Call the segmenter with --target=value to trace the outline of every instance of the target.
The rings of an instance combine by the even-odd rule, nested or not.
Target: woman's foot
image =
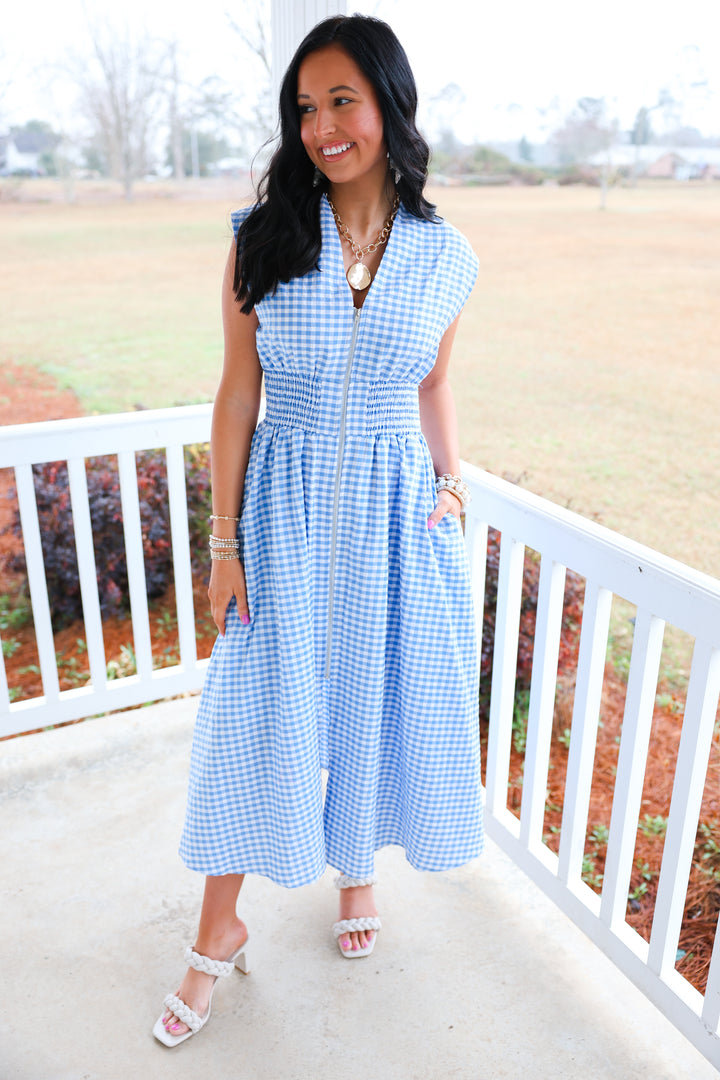
[[[212,937],[202,938],[199,934],[194,948],[196,952],[213,959],[225,961],[239,950],[249,935],[244,923],[238,919],[234,923],[215,933]],[[204,1017],[207,1011],[211,993],[216,977],[189,967],[176,995],[199,1016]],[[167,1009],[162,1019],[165,1029],[173,1036],[180,1036],[190,1029]]]
[[[377,909],[374,902],[372,885],[344,888],[340,889],[339,908],[339,919],[342,920],[377,915]],[[373,941],[376,931],[371,930],[352,932],[344,932],[338,939],[339,946],[346,950],[356,951],[367,948]]]

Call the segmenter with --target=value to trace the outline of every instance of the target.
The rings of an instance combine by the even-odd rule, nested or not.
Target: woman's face
[[[297,94],[302,142],[311,160],[334,185],[365,178],[376,178],[381,185],[387,173],[387,152],[384,140],[382,115],[373,86],[350,56],[339,45],[329,45],[307,56],[299,68]]]

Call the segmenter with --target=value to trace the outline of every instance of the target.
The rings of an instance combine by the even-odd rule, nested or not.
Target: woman
[[[477,260],[461,234],[439,219],[423,195],[429,151],[415,127],[416,89],[405,53],[389,27],[373,17],[332,17],[314,28],[300,46],[284,78],[280,96],[281,138],[253,208],[232,216],[235,236],[222,287],[226,354],[212,426],[213,527],[210,602],[219,633],[203,691],[194,740],[187,815],[180,853],[186,865],[207,875],[198,936],[178,995],[170,995],[153,1033],[168,1046],[182,1042],[207,1022],[216,977],[243,965],[247,929],[234,910],[245,872],[261,873],[288,888],[311,883],[331,864],[339,870],[340,921],[333,927],[341,953],[350,959],[370,954],[380,925],[372,893],[374,850],[399,843],[417,869],[444,870],[477,856],[482,847],[475,645],[468,570],[459,516],[468,492],[460,479],[455,413],[446,371],[458,317],[477,274]],[[256,430],[263,376],[266,393],[266,416]],[[323,799],[321,768],[329,774]]]

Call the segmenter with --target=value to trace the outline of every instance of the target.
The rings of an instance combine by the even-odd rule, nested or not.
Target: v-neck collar
[[[320,268],[332,281],[349,295],[351,305],[355,308],[353,292],[346,278],[343,258],[342,241],[326,194],[322,195],[320,206],[322,246],[320,257]],[[404,226],[405,209],[401,201],[376,274],[368,288],[361,310],[365,309],[379,286],[383,286],[385,279],[391,271],[398,245],[396,241],[396,231]]]

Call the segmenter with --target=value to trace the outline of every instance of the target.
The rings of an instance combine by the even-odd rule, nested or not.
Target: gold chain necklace
[[[346,275],[349,286],[358,291],[363,291],[370,285],[372,278],[369,270],[362,261],[365,256],[374,252],[387,241],[400,203],[399,195],[396,194],[391,212],[385,222],[381,231],[376,240],[364,248],[360,248],[350,233],[348,227],[341,219],[328,195],[328,202],[334,217],[340,235],[349,243],[351,250],[357,261],[348,268]]]

